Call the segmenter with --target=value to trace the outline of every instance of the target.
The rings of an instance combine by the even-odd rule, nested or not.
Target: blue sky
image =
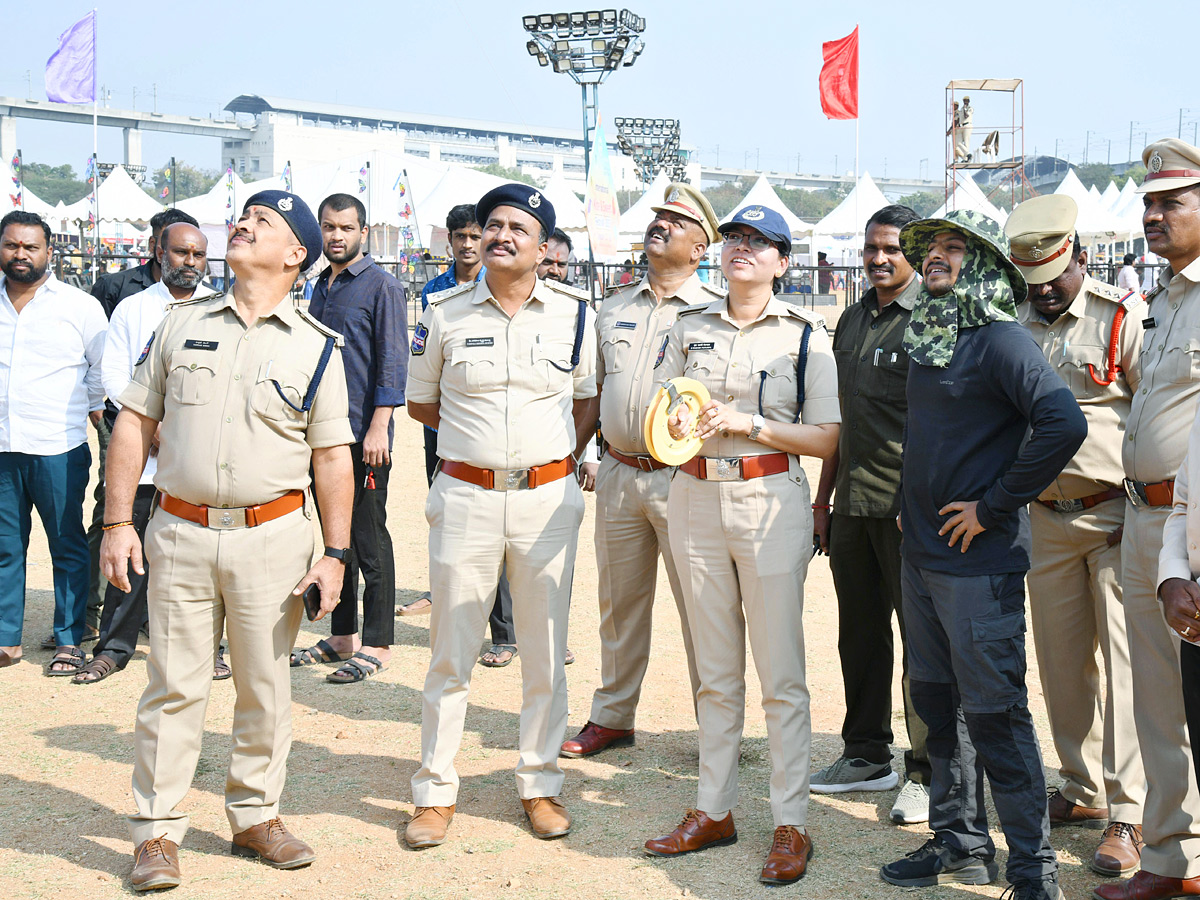
[[[853,169],[855,123],[825,120],[816,91],[822,43],[861,27],[860,168],[882,174],[939,178],[943,161],[945,86],[951,78],[1024,78],[1025,149],[1081,160],[1122,162],[1128,154],[1132,119],[1135,157],[1144,139],[1176,135],[1182,106],[1185,138],[1190,140],[1200,116],[1193,41],[1171,42],[1171,34],[1196,34],[1200,6],[1174,1],[1142,5],[1111,2],[1039,4],[925,3],[648,2],[631,0],[628,8],[647,19],[646,50],[634,66],[617,70],[599,92],[603,116],[675,116],[703,162],[820,173]],[[253,3],[216,0],[199,5],[132,4],[100,0],[99,14],[99,78],[120,108],[150,109],[156,86],[158,111],[198,115],[216,113],[238,93],[254,93],[540,125],[581,127],[579,90],[569,78],[538,67],[525,51],[520,15],[593,8],[468,0]],[[21,7],[19,40],[8,40],[0,76],[0,95],[22,97],[44,98],[43,70],[61,32],[91,7],[63,0]],[[26,160],[82,166],[92,147],[90,129],[21,120],[17,138]],[[158,166],[171,156],[205,168],[218,166],[218,141],[148,133],[143,144],[145,163]],[[1008,98],[975,96],[977,142],[983,125],[1007,125],[1012,116]],[[121,160],[120,131],[100,130],[100,159]],[[1154,37],[1149,22],[1171,23],[1167,32]]]

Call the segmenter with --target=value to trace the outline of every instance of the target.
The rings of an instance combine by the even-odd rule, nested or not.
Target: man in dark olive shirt
[[[907,407],[905,389],[909,360],[902,342],[920,282],[900,248],[899,229],[919,217],[907,206],[886,206],[872,215],[865,228],[864,265],[871,288],[839,318],[833,343],[838,369],[843,424],[836,453],[823,463],[813,508],[815,529],[822,549],[828,552],[839,606],[839,651],[847,706],[842,728],[843,753],[835,762],[811,776],[811,789],[818,793],[887,790],[899,780],[891,768],[893,639],[892,612],[897,612],[902,642],[906,631],[900,602],[901,536],[895,522],[900,502],[901,446]],[[891,811],[891,819],[901,825],[927,821],[930,772],[925,749],[925,726],[912,709],[904,654],[905,719],[911,748],[905,755],[906,782]]]
[[[901,231],[901,246],[911,263],[920,265],[924,281],[904,338],[911,360],[907,388],[908,408],[902,486],[901,521],[904,530],[902,586],[913,704],[928,728],[927,748],[932,770],[930,824],[935,836],[918,850],[881,868],[883,880],[908,887],[950,882],[989,884],[998,874],[984,804],[983,774],[986,770],[1009,851],[1006,876],[1020,900],[1061,900],[1055,854],[1051,847],[1042,757],[1028,707],[1024,637],[1024,575],[1030,564],[1030,532],[1026,507],[1061,470],[1086,438],[1086,423],[1074,398],[1016,317],[1016,299],[1026,296],[1026,283],[1008,257],[1008,242],[997,222],[972,211],[953,211],[941,219],[912,222]]]
[[[356,197],[338,193],[325,198],[318,210],[324,254],[331,264],[319,276],[310,305],[310,314],[345,338],[342,354],[349,398],[349,421],[356,441],[350,447],[354,468],[355,490],[351,528],[352,559],[347,563],[340,602],[331,615],[331,638],[292,655],[292,666],[339,662],[343,664],[326,678],[337,684],[360,682],[387,665],[394,636],[395,570],[392,540],[386,526],[386,507],[395,407],[404,405],[409,350],[404,289],[397,280],[382,269],[363,251],[368,232],[365,207]],[[358,571],[364,575],[362,638],[359,642],[357,611]]]

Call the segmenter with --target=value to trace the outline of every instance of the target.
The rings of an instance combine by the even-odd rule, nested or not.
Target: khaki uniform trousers
[[[516,778],[519,797],[526,799],[561,795],[564,777],[557,758],[567,725],[567,687],[564,666],[572,576],[584,503],[577,481],[570,476],[533,489],[494,492],[438,473],[427,498],[426,517],[429,524],[430,581],[433,604],[430,632],[431,660],[423,691],[421,766],[411,780],[415,806],[448,806],[456,803],[459,780],[454,763],[464,727],[470,681],[491,610],[502,565],[506,563],[513,601],[513,621],[522,659],[522,697]]]
[[[1134,697],[1121,584],[1121,545],[1108,546],[1106,538],[1124,522],[1124,501],[1110,500],[1080,513],[1059,513],[1036,502],[1029,504],[1033,541],[1033,563],[1027,578],[1033,632],[1043,692],[1064,783],[1060,790],[1066,800],[1094,808],[1107,803],[1110,821],[1141,825],[1146,784],[1133,716]],[[1097,646],[1103,654],[1106,682],[1102,692],[1096,654]]]
[[[700,686],[697,696],[700,759],[697,808],[716,814],[737,806],[739,753],[745,714],[745,653],[747,632],[761,686],[771,759],[770,803],[775,825],[805,825],[809,792],[811,730],[802,621],[803,585],[812,546],[799,536],[811,534],[813,525],[808,484],[792,482],[786,472],[735,483],[702,481],[680,472],[672,480],[668,508],[671,549],[680,571],[688,619],[692,628]]]
[[[1133,686],[1134,716],[1147,786],[1143,818],[1144,847],[1141,858],[1142,870],[1165,877],[1188,878],[1200,875],[1200,803],[1185,722],[1179,661],[1179,640],[1166,625],[1157,596],[1158,557],[1169,507],[1137,508],[1127,502],[1122,545],[1122,581]]]
[[[690,628],[677,571],[668,541],[667,522],[667,500],[673,469],[643,471],[624,464],[605,453],[597,476],[595,544],[599,571],[599,598],[602,682],[594,697],[589,720],[603,727],[622,730],[634,728],[636,708],[650,657],[653,609],[657,582],[657,563],[660,551],[679,613],[693,700],[699,683]]]
[[[314,546],[313,528],[307,507],[253,528],[226,530],[207,528],[157,509],[146,530],[145,546],[149,567],[148,604],[150,639],[147,686],[139,704],[136,721],[133,789],[137,813],[128,819],[134,844],[163,835],[180,844],[188,828],[188,816],[176,809],[190,788],[200,753],[216,647],[225,628],[236,696],[232,729],[233,748],[226,780],[226,813],[234,835],[276,817],[292,738],[290,656],[299,628],[303,602],[290,594],[311,565]]]

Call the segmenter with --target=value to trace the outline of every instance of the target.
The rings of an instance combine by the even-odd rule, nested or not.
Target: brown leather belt
[[[701,480],[718,481],[742,481],[789,471],[789,454],[780,452],[751,456],[726,458],[697,456],[679,466],[679,470]]]
[[[1150,483],[1141,482],[1126,478],[1124,482],[1125,495],[1135,507],[1157,507],[1173,505],[1173,499],[1174,479],[1165,480],[1160,482]]]
[[[1112,499],[1123,498],[1126,494],[1124,488],[1111,488],[1106,491],[1080,498],[1068,500],[1056,500],[1050,501],[1038,500],[1038,502],[1047,508],[1060,513],[1073,513],[1080,512]]]
[[[561,460],[527,469],[501,470],[484,469],[462,462],[445,460],[441,461],[441,471],[454,478],[490,490],[507,491],[533,488],[559,480],[575,472],[574,460],[569,456]]]
[[[268,503],[239,508],[219,508],[192,504],[164,493],[160,493],[159,505],[168,513],[206,527],[222,529],[253,527],[278,518],[303,507],[304,501],[304,491],[293,490]]]
[[[667,464],[659,461],[648,455],[642,455],[632,456],[621,453],[610,445],[607,452],[619,462],[625,465],[645,471],[652,471],[670,468]]]

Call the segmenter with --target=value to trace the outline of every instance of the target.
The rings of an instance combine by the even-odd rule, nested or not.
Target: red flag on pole
[[[829,119],[856,119],[858,115],[858,26],[846,38],[822,43],[822,51],[824,63],[819,78],[819,86],[822,110]]]

